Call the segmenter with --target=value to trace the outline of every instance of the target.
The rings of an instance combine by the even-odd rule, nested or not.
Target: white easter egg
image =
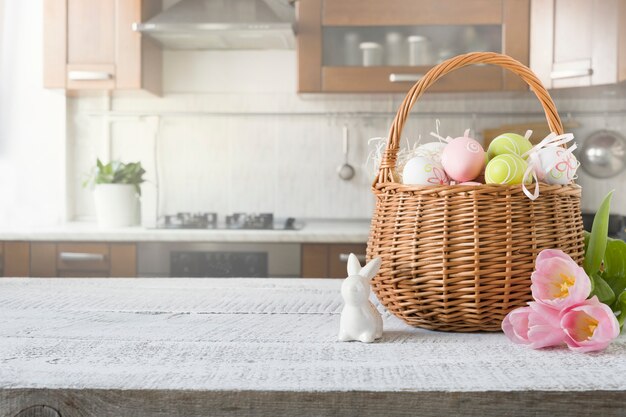
[[[437,161],[441,161],[441,156],[446,145],[446,143],[437,141],[433,142],[426,143],[421,145],[416,149],[415,156],[419,156],[426,157],[433,160]]]
[[[539,180],[551,184],[565,185],[571,183],[575,176],[579,164],[576,158],[572,153],[561,147],[548,147],[539,150],[537,154],[540,162],[541,168],[536,171]]]
[[[411,159],[405,164],[402,177],[404,184],[417,185],[444,185],[449,184],[450,181],[441,164],[427,157],[421,156],[416,156]]]

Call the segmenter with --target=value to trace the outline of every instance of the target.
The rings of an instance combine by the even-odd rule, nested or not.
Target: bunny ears
[[[381,265],[381,258],[374,258],[362,268],[360,263],[357,257],[352,252],[349,256],[347,264],[347,271],[349,276],[359,275],[364,278],[368,280],[368,281],[375,277]]]

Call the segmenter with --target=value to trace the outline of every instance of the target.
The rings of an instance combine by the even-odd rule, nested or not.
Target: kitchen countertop
[[[178,229],[154,229],[138,227],[111,229],[100,229],[95,223],[79,222],[47,227],[24,227],[0,228],[0,241],[96,241],[119,242],[271,242],[320,242],[365,243],[368,238],[370,223],[369,218],[359,220],[305,220],[304,228],[300,230],[204,230]]]
[[[12,417],[25,407],[46,405],[55,409],[44,416],[199,416],[203,415],[308,416],[342,415],[348,416],[401,415],[528,416],[624,415],[626,383],[626,337],[620,336],[605,352],[582,355],[560,347],[538,351],[512,344],[500,333],[467,334],[434,332],[412,328],[385,312],[383,338],[374,344],[342,343],[336,340],[341,307],[340,280],[274,279],[0,279],[0,417]]]

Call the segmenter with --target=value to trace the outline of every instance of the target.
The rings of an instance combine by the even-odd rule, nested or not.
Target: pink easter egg
[[[482,146],[475,140],[469,137],[466,136],[453,139],[444,148],[442,155],[441,163],[449,177],[459,182],[465,182],[470,181],[479,176],[485,164],[485,152]]]

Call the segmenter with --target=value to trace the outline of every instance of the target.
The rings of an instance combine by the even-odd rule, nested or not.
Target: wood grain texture
[[[44,0],[43,25],[43,55],[43,84],[45,88],[65,88],[66,80],[67,40],[67,0]]]
[[[34,242],[30,244],[31,255],[30,262],[30,276],[35,277],[56,277],[57,275],[56,261],[57,257],[57,248],[55,243]]]
[[[112,0],[91,1],[87,0],[67,0],[67,64],[79,64],[90,65],[115,63],[115,54],[116,2]]]
[[[502,0],[423,0],[419,1],[411,0],[324,0],[322,19],[323,25],[332,26],[374,26],[397,25],[453,25],[476,24],[502,24]]]
[[[136,244],[118,243],[112,243],[110,246],[110,277],[137,277],[137,248]]]
[[[321,10],[322,6],[322,0],[296,1],[296,13],[297,17],[296,32],[296,48],[298,60],[298,86],[297,90],[299,93],[314,92],[320,92],[322,88],[321,78],[322,56]]]
[[[569,393],[547,391],[521,392],[490,392],[478,393],[433,391],[413,393],[401,392],[386,393],[363,391],[337,392],[226,391],[194,392],[163,390],[113,390],[73,389],[55,390],[33,389],[13,389],[0,391],[0,417],[15,417],[12,413],[24,404],[43,402],[56,406],[63,417],[116,417],[123,416],[146,417],[205,417],[209,415],[224,417],[323,417],[327,416],[364,417],[396,416],[401,417],[435,417],[448,416],[471,417],[517,417],[540,416],[563,417],[586,417],[592,415],[611,417],[623,416],[623,409],[626,405],[623,394],[618,391],[601,391]],[[58,417],[51,412],[36,417]]]
[[[328,245],[323,243],[318,244],[303,244],[301,248],[301,274],[302,278],[316,278],[314,277],[323,278],[328,277]]]
[[[142,35],[138,32],[132,30],[132,24],[136,22],[141,22],[142,6],[141,1],[115,0],[116,17],[115,24],[115,49],[116,77],[116,89],[141,89],[142,85]]]
[[[3,263],[4,276],[17,277],[28,277],[30,273],[30,247],[28,242],[5,242],[4,245],[4,265]]]
[[[603,353],[587,355],[573,353],[564,348],[535,351],[511,343],[501,334],[466,334],[440,333],[412,328],[384,312],[385,333],[381,341],[370,345],[335,341],[341,307],[340,280],[275,279],[9,279],[0,280],[0,417],[11,417],[29,406],[44,405],[57,409],[63,417],[246,415],[264,416],[311,415],[466,415],[470,416],[583,415],[593,409],[607,416],[619,415],[624,405],[626,337],[620,337]]]

